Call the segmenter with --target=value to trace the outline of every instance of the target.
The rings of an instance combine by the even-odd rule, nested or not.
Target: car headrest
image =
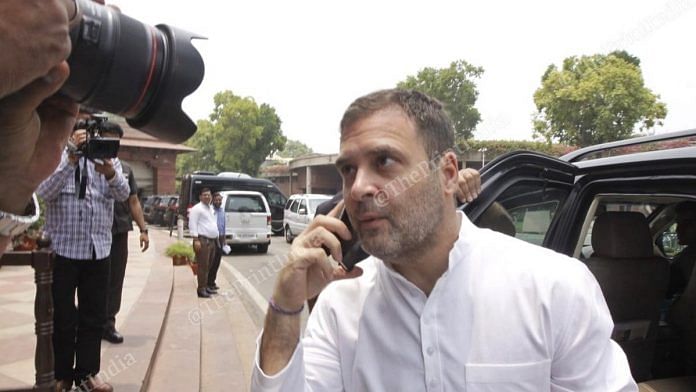
[[[594,255],[599,257],[620,258],[648,258],[654,256],[649,226],[647,219],[640,212],[605,212],[598,216],[595,221],[592,231],[592,244],[594,251]]]

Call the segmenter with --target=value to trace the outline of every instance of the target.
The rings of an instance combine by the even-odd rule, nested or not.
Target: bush
[[[165,249],[165,254],[170,257],[181,256],[185,257],[190,260],[195,260],[195,255],[194,250],[190,244],[182,241],[178,241],[168,246],[166,250]]]

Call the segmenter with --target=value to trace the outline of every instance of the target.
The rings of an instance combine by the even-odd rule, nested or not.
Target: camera
[[[66,0],[70,6],[70,36],[72,48],[68,61],[71,71],[68,79],[59,92],[81,104],[98,110],[123,116],[130,126],[166,141],[177,143],[185,141],[196,131],[196,124],[180,109],[183,99],[198,88],[204,76],[204,64],[202,58],[191,42],[193,38],[203,38],[174,27],[166,25],[149,26],[125,15],[115,9],[87,0]]]
[[[84,129],[87,131],[87,141],[79,146],[69,144],[69,150],[74,154],[91,160],[100,159],[98,160],[111,159],[117,157],[118,151],[120,146],[120,142],[119,138],[115,138],[103,137],[104,125],[108,119],[106,116],[98,115],[92,115],[91,118],[77,121],[73,130]]]

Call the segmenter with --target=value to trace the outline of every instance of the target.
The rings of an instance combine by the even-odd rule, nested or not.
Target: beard
[[[382,207],[376,205],[374,199],[359,204],[358,215],[370,212],[379,214],[384,217],[387,223],[375,228],[362,229],[359,223],[355,226],[363,248],[366,252],[380,259],[396,264],[400,264],[429,249],[436,237],[439,224],[443,221],[444,211],[444,204],[439,176],[433,173],[419,183],[403,192],[390,198],[389,203]]]

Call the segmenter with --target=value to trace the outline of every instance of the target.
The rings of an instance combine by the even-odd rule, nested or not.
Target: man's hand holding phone
[[[345,204],[341,201],[325,216],[317,216],[302,233],[293,241],[285,267],[280,271],[273,296],[274,302],[284,309],[299,309],[307,299],[318,295],[324,287],[334,280],[357,277],[363,273],[359,267],[348,272],[343,268],[332,263],[326,255],[325,247],[334,259],[340,263],[343,257],[340,238],[344,240],[351,240],[352,235],[348,227],[339,218]]]
[[[260,367],[268,375],[274,375],[286,366],[300,338],[300,312],[306,300],[319,294],[324,287],[334,280],[359,277],[363,271],[359,268],[354,268],[349,272],[330,261],[323,247],[328,249],[331,256],[338,261],[343,260],[339,238],[349,241],[352,237],[349,228],[338,218],[344,204],[341,200],[326,216],[317,216],[302,233],[293,241],[286,264],[278,274],[273,295],[266,317],[263,336],[261,342]]]

